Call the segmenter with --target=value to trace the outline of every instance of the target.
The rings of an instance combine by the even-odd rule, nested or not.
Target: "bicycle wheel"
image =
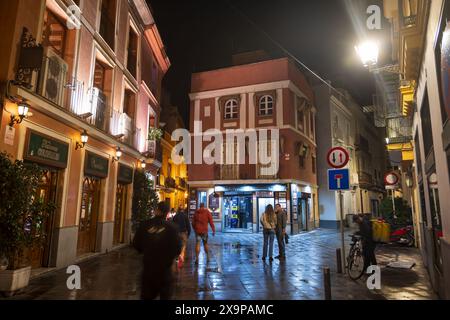
[[[350,251],[349,256],[348,271],[349,277],[353,280],[357,280],[361,278],[364,273],[364,258],[360,249],[358,248],[354,248],[354,249]]]

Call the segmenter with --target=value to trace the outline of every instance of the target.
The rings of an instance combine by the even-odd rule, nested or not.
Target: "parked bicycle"
[[[347,259],[348,273],[349,277],[353,280],[357,280],[361,278],[365,272],[364,267],[364,260],[362,244],[361,236],[355,235],[350,235],[352,241]]]

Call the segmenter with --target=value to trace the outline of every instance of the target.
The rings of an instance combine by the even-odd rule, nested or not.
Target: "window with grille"
[[[264,96],[260,98],[259,103],[259,115],[262,116],[268,116],[273,114],[274,100],[272,96],[268,95],[264,95]]]
[[[228,120],[229,119],[237,119],[238,117],[238,101],[235,99],[230,99],[225,103],[224,114],[224,119]]]

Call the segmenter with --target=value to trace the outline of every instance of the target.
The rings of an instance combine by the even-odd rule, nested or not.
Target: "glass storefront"
[[[253,226],[253,200],[251,194],[246,195],[242,195],[230,196],[224,196],[223,201],[223,220],[224,232],[252,232]]]

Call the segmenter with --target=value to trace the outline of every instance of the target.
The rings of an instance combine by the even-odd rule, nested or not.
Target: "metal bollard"
[[[325,267],[324,266],[323,271],[324,286],[325,300],[331,300],[331,284],[330,269],[329,267]]]
[[[339,248],[337,249],[336,250],[337,266],[337,272],[338,274],[342,274],[342,258],[341,249]]]

